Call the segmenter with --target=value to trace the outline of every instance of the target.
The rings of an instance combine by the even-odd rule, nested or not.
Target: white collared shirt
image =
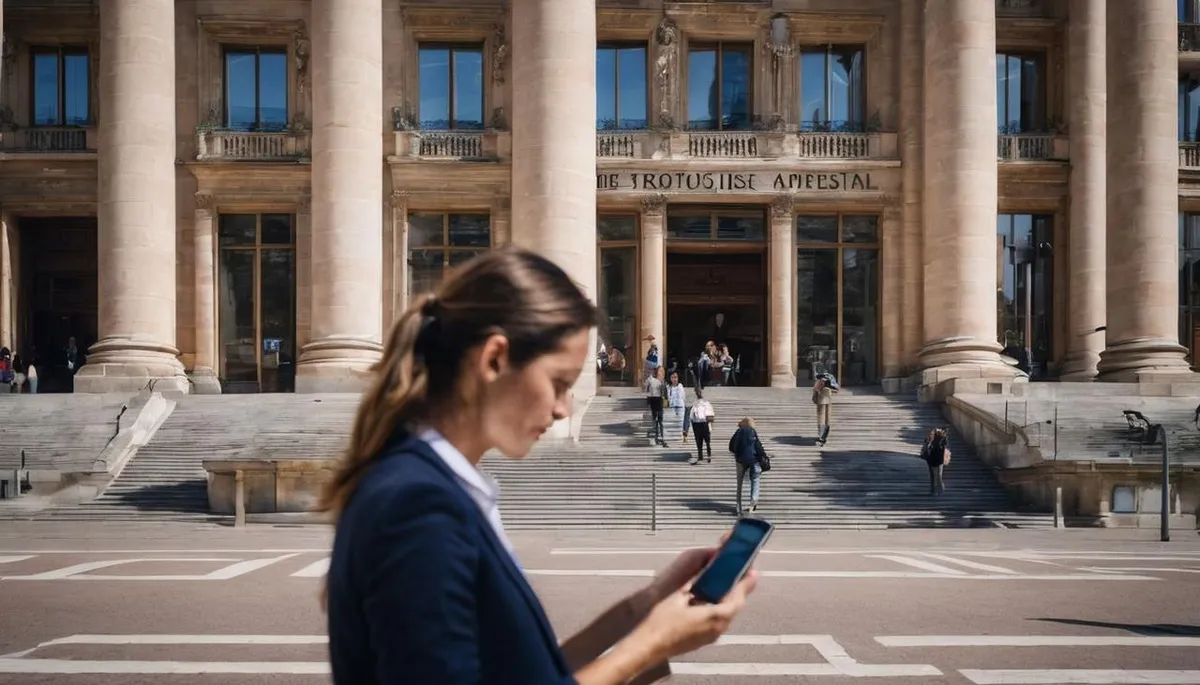
[[[477,505],[491,526],[496,536],[502,543],[519,567],[514,549],[504,530],[498,505],[499,495],[499,485],[493,478],[481,472],[456,448],[437,431],[433,429],[424,429],[418,437],[429,446],[453,472],[458,483]]]

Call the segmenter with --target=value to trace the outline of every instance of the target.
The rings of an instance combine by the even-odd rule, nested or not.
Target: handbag
[[[770,455],[764,451],[759,457],[759,462],[762,472],[766,472],[771,470],[771,462]]]
[[[944,448],[943,465],[948,465],[951,460],[951,451],[948,447]]]

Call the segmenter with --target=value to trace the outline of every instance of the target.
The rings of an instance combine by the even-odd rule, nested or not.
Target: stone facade
[[[954,377],[1013,377],[1002,348],[1034,346],[1028,323],[1013,345],[996,302],[1019,299],[1026,288],[1006,281],[1008,244],[997,241],[997,216],[1037,216],[1049,227],[1039,242],[1038,327],[1044,373],[1074,380],[1128,380],[1189,372],[1178,338],[1175,213],[1200,210],[1200,155],[1174,138],[1175,81],[1185,65],[1169,0],[1106,4],[1100,0],[809,0],[673,2],[658,0],[478,0],[468,11],[451,0],[102,0],[96,3],[5,1],[0,130],[0,343],[22,350],[35,336],[41,278],[32,276],[24,220],[96,216],[99,272],[89,363],[74,379],[77,391],[131,390],[152,381],[198,392],[220,392],[236,353],[260,390],[290,364],[298,392],[359,388],[387,329],[430,272],[415,273],[422,258],[453,265],[455,245],[422,243],[431,215],[487,216],[485,247],[513,241],[553,257],[607,309],[616,280],[633,284],[599,342],[619,347],[630,360],[614,382],[634,381],[650,337],[690,349],[671,321],[723,308],[745,313],[739,334],[751,382],[787,387],[806,383],[819,362],[890,389]],[[267,321],[268,262],[246,268],[255,296],[254,313],[231,321],[223,224],[227,215],[256,216],[259,229],[244,253],[266,261],[266,217],[288,216],[288,245],[290,317]],[[422,126],[420,48],[426,45],[466,46],[478,56],[479,127]],[[235,130],[228,125],[226,54],[232,49],[285,56],[286,117],[274,128]],[[33,126],[35,53],[69,49],[88,55],[87,121],[71,126]],[[597,90],[614,86],[597,71],[597,45],[630,47],[645,63],[642,123],[597,129]],[[694,64],[710,48],[723,66],[747,59],[742,81],[719,75],[712,107],[746,107],[747,120],[698,130]],[[1029,65],[1036,116],[1014,131],[998,120],[997,53]],[[828,57],[823,115],[808,106],[820,94],[802,56],[824,50]],[[819,217],[838,217],[833,242],[819,246],[798,226]],[[597,235],[595,216],[629,217],[636,229],[625,237]],[[854,92],[830,85],[852,67],[836,64],[835,48],[857,51]],[[707,211],[714,217],[711,240],[689,238],[682,226]],[[849,218],[873,217],[870,238],[850,236]],[[591,396],[598,378],[587,372],[576,396]],[[833,309],[815,314],[822,287]],[[847,121],[833,121],[834,106],[853,110]],[[632,258],[606,276],[621,249]],[[1104,58],[1126,44],[1120,62]]]

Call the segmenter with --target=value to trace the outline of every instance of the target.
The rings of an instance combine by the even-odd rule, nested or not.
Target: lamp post
[[[1170,542],[1169,523],[1169,458],[1168,435],[1166,430],[1161,424],[1154,424],[1154,430],[1153,439],[1161,441],[1162,448],[1161,501],[1160,528],[1160,538],[1162,542]]]

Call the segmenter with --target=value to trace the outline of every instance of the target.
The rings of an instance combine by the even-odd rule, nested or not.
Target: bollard
[[[1160,424],[1157,429],[1162,441],[1161,507],[1160,520],[1160,538],[1162,542],[1170,542],[1169,523],[1170,505],[1169,474],[1169,448],[1167,430]]]
[[[244,527],[246,523],[245,498],[245,493],[244,472],[238,469],[235,473],[235,527]]]
[[[1065,527],[1063,520],[1063,501],[1062,497],[1063,493],[1062,486],[1057,486],[1055,490],[1054,526],[1056,529]]]
[[[652,532],[656,532],[657,528],[657,485],[656,474],[652,474],[651,479],[651,528]]]

